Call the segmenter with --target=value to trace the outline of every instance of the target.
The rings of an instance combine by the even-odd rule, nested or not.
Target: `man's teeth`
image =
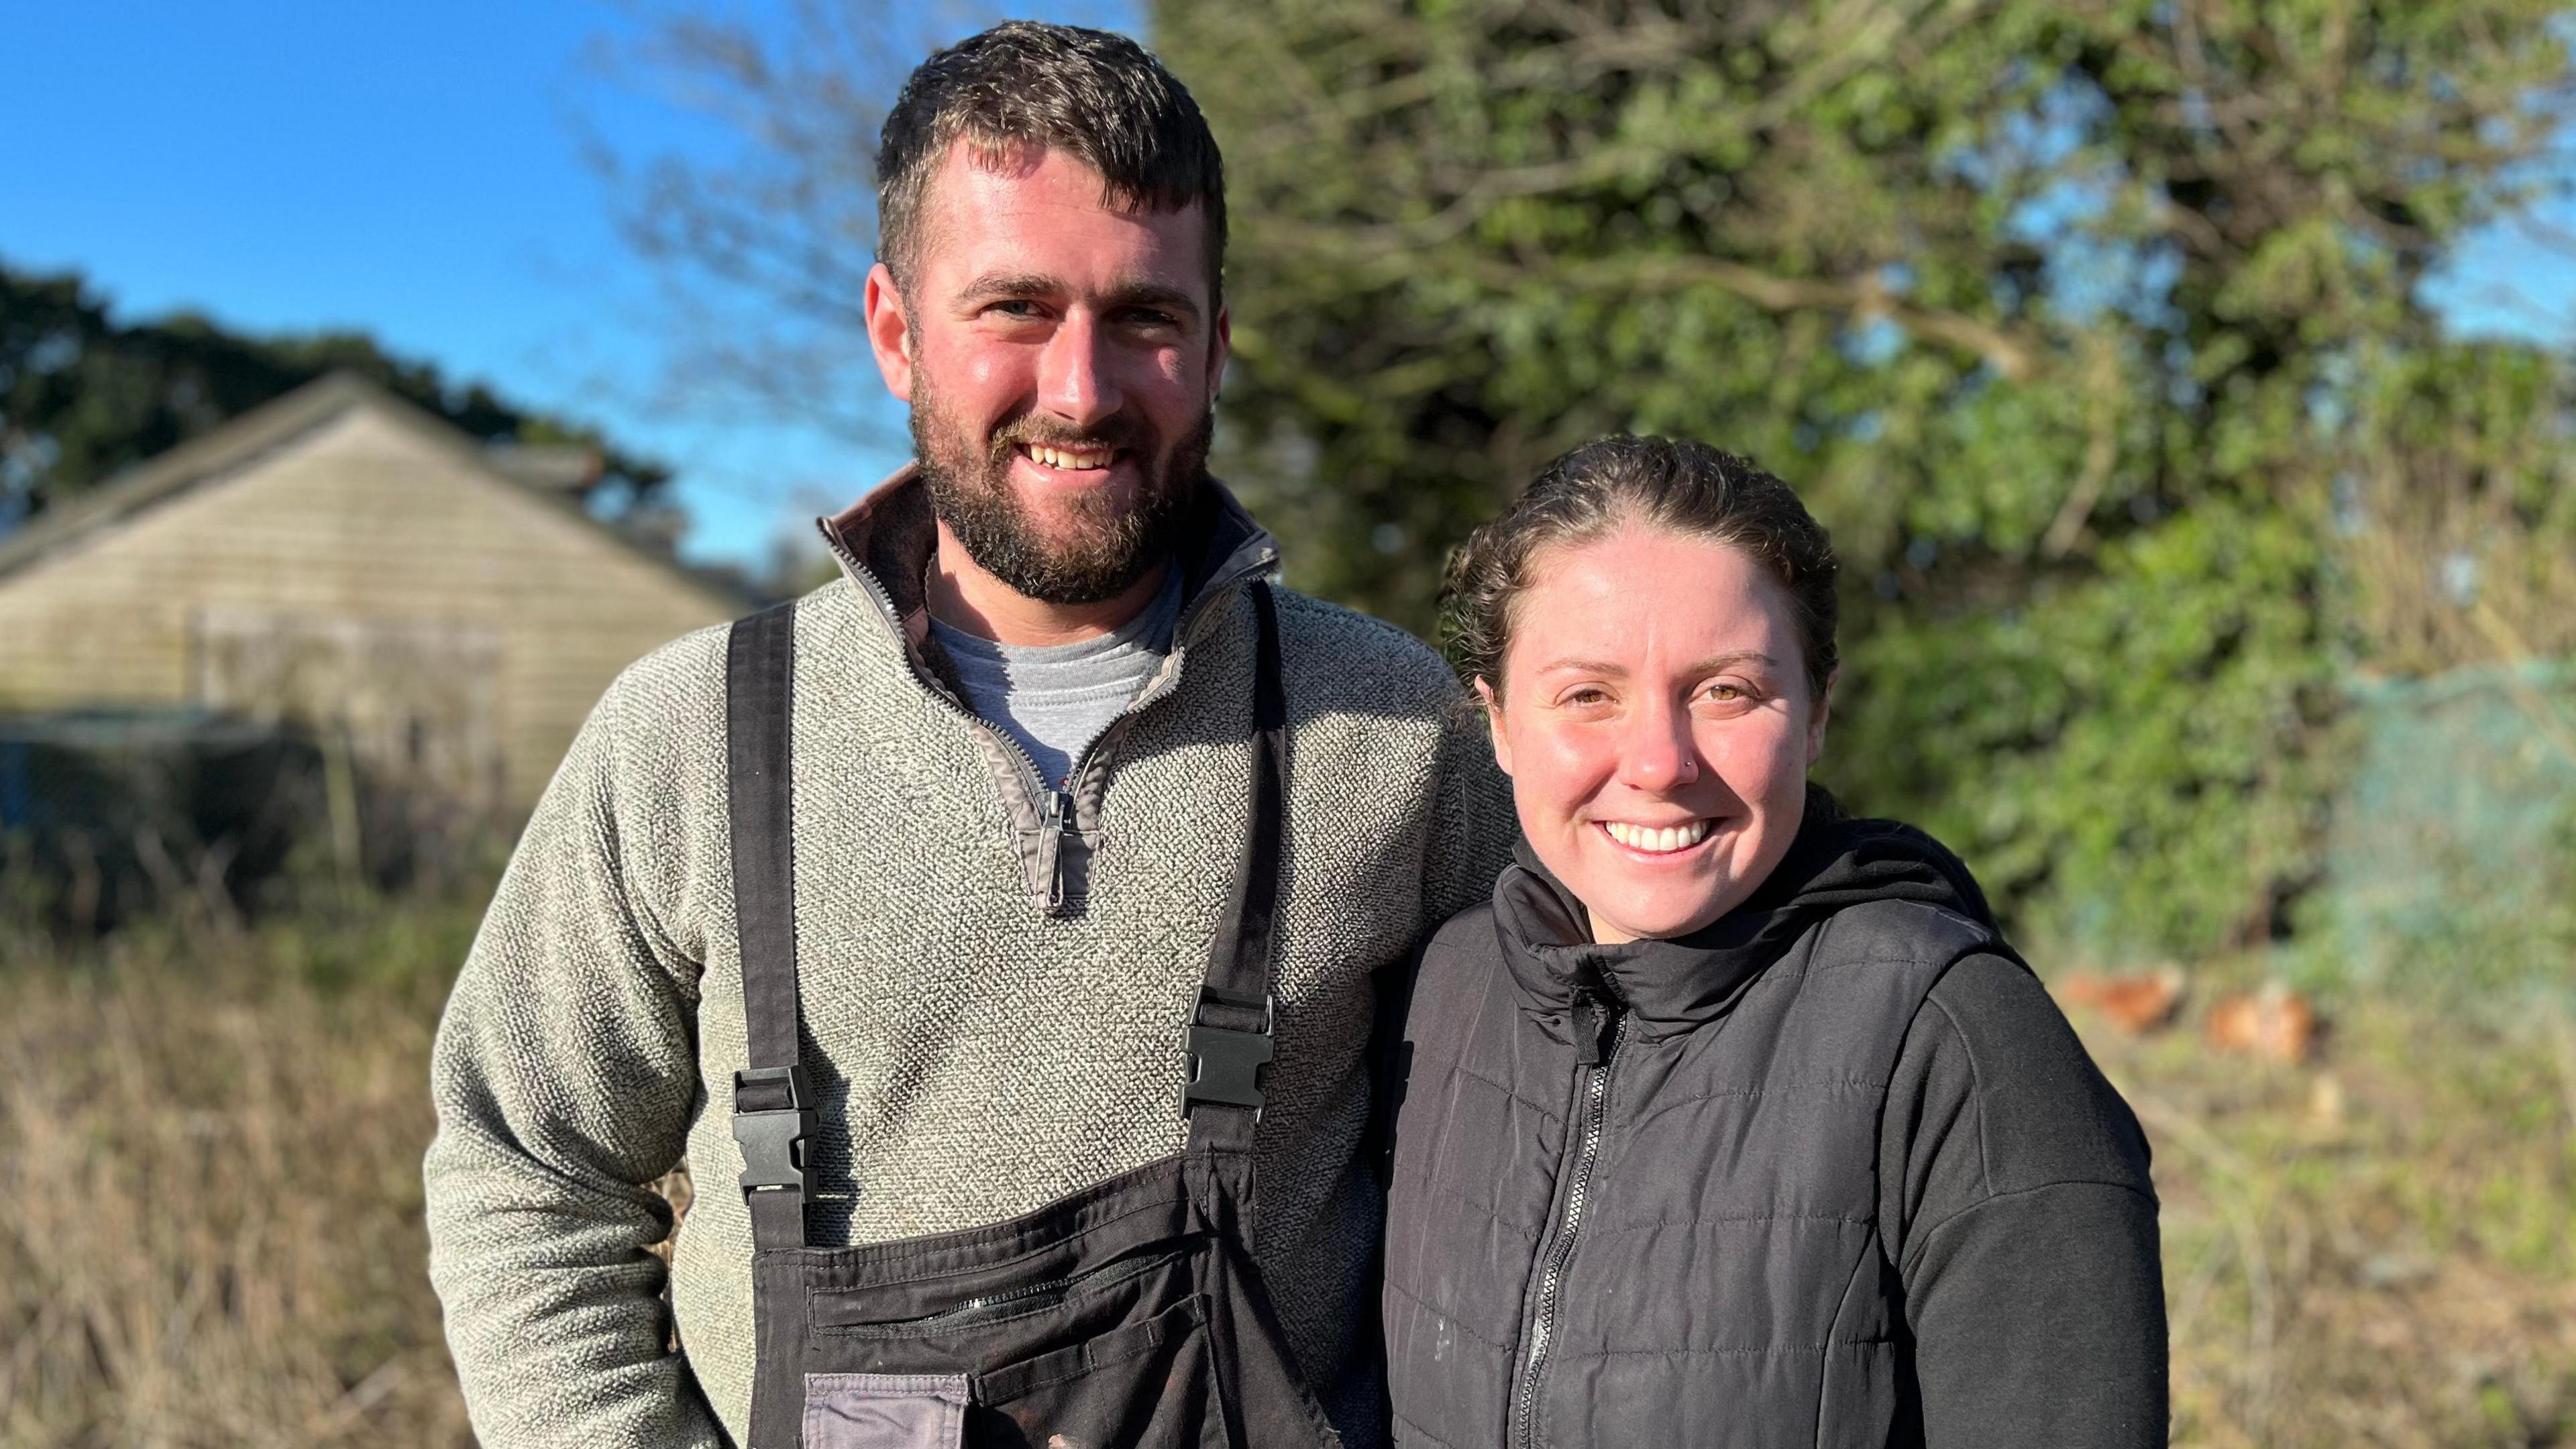
[[[1032,444],[1026,446],[1026,452],[1035,461],[1046,466],[1063,470],[1080,471],[1096,470],[1108,466],[1114,453],[1110,449],[1086,450],[1059,448]]]
[[[1603,828],[1618,843],[1638,850],[1657,853],[1674,852],[1697,844],[1707,835],[1711,822],[1705,819],[1694,821],[1682,826],[1657,828],[1643,827],[1621,822],[1603,822]]]

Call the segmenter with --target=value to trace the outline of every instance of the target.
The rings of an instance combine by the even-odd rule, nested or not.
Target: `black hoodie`
[[[1581,906],[1525,849],[1488,904],[1455,918],[1425,947],[1396,1063],[1385,1314],[1397,1442],[1442,1445],[2161,1445],[2166,1439],[2165,1329],[2152,1190],[2143,1135],[2036,980],[2002,940],[1974,880],[1953,855],[1910,826],[1843,818],[1823,791],[1811,791],[1807,819],[1785,860],[1747,903],[1693,936],[1607,946],[1590,943]]]

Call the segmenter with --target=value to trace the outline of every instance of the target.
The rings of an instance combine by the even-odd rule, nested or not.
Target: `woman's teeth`
[[[1649,828],[1618,822],[1602,822],[1602,827],[1613,840],[1632,849],[1653,853],[1672,853],[1695,845],[1705,838],[1712,823],[1703,818],[1678,827]]]
[[[1108,449],[1087,450],[1052,447],[1032,444],[1024,446],[1024,451],[1032,460],[1049,467],[1072,471],[1089,471],[1107,467],[1113,458],[1114,450]]]

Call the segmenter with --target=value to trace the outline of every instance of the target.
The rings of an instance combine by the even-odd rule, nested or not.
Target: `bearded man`
[[[432,1067],[439,1130],[425,1166],[433,1274],[474,1427],[487,1444],[1280,1443],[1378,1440],[1371,1268],[1383,1198],[1364,1154],[1373,973],[1490,885],[1512,839],[1510,798],[1437,655],[1398,629],[1273,586],[1276,547],[1205,467],[1229,330],[1221,292],[1225,212],[1218,150],[1188,93],[1137,45],[1102,32],[1011,22],[928,59],[888,115],[878,162],[881,238],[864,305],[886,386],[909,404],[918,461],[821,527],[844,576],[776,611],[671,643],[625,671],[599,703],[535,812],[452,994]],[[697,1188],[668,1279],[652,1251],[672,1221],[651,1183],[686,1161]]]

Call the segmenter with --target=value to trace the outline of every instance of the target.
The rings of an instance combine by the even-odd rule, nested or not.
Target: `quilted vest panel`
[[[1987,929],[1936,907],[1884,900],[1850,907],[1807,929],[1719,1017],[1676,1032],[1623,1032],[1599,1103],[1597,1147],[1584,1150],[1594,1121],[1589,1079],[1563,1024],[1525,1012],[1488,908],[1455,919],[1426,953],[1407,1032],[1409,1059],[1390,1198],[1385,1314],[1398,1442],[1460,1446],[1541,1445],[1886,1446],[1901,1406],[1901,1292],[1877,1225],[1879,1117],[1891,1073],[1916,1009],[1949,964],[1994,942]],[[1541,1372],[1528,1377],[1533,1337],[1545,1340]]]

